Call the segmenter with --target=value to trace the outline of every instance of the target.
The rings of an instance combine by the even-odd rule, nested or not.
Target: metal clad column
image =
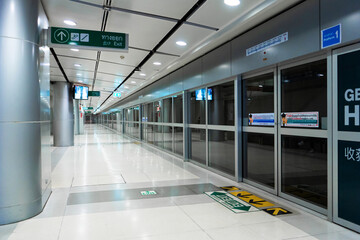
[[[73,100],[71,92],[71,85],[66,82],[57,82],[53,84],[54,88],[54,114],[53,112],[54,117],[53,121],[54,129],[54,146],[61,147],[74,146],[74,121],[73,104]]]
[[[29,218],[41,212],[42,208],[41,163],[40,92],[38,69],[39,49],[38,44],[39,40],[38,21],[39,0],[1,0],[0,6],[0,103],[0,151],[0,224],[7,224]]]

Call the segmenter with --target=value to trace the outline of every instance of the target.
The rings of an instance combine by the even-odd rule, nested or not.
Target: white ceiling
[[[91,106],[95,109],[103,103],[119,84],[123,82],[139,64],[189,10],[196,4],[197,0],[111,0],[111,8],[107,21],[105,30],[111,32],[121,32],[129,34],[129,52],[120,52],[102,51],[98,67],[96,69],[97,51],[85,50],[81,49],[77,52],[72,51],[68,48],[53,48],[68,78],[71,82],[89,85],[90,90],[101,91],[101,97],[91,97],[86,101],[82,102],[87,106]],[[207,0],[188,20],[189,24],[185,22],[158,50],[141,68],[141,72],[137,71],[117,90],[122,92],[122,99],[137,90],[147,85],[222,43],[254,26],[267,18],[281,12],[300,0],[241,0],[241,4],[235,7],[226,6],[223,0]],[[62,23],[66,18],[74,21],[78,24],[73,28],[96,30],[100,32],[104,13],[103,0],[81,0],[82,4],[76,0],[41,0],[50,21],[50,26],[72,28]],[[66,81],[63,76],[53,56],[51,62],[51,72],[50,77],[51,81]],[[111,97],[103,105],[100,110],[105,109],[120,99]],[[187,46],[181,47],[174,43],[180,40],[187,42]],[[244,20],[244,16],[252,11],[257,13]],[[162,62],[161,66],[154,66],[155,61]],[[237,26],[230,31],[228,27],[235,24]],[[73,64],[82,64],[79,68]],[[93,78],[96,70],[96,80]],[[142,77],[139,73],[147,75]]]

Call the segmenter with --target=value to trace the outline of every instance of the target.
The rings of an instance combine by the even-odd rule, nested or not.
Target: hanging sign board
[[[57,27],[51,27],[49,32],[51,44],[60,47],[65,47],[74,48],[74,47],[92,50],[118,51],[127,52],[128,50],[128,41],[129,35],[124,33],[107,32],[87,30],[85,29],[59,28]]]
[[[250,113],[249,116],[249,126],[274,126],[274,113]]]
[[[282,120],[282,126],[291,127],[299,127],[314,128],[318,128],[319,126],[319,113],[317,112],[295,112],[291,113],[283,113],[281,114]]]

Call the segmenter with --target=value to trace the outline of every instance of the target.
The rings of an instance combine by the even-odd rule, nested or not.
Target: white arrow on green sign
[[[235,213],[242,213],[247,212],[260,211],[260,210],[241,200],[224,191],[216,191],[214,192],[205,192],[205,194],[229,209]]]
[[[76,47],[86,49],[95,50],[93,49],[100,50],[117,51],[128,52],[128,43],[129,35],[125,33],[108,32],[96,31],[81,29],[51,27],[50,32],[49,30],[50,35],[51,45],[62,47],[67,47],[72,48]]]

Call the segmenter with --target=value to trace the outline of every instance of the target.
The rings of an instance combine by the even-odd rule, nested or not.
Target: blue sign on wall
[[[321,33],[321,48],[325,48],[341,43],[341,24],[322,30]]]

